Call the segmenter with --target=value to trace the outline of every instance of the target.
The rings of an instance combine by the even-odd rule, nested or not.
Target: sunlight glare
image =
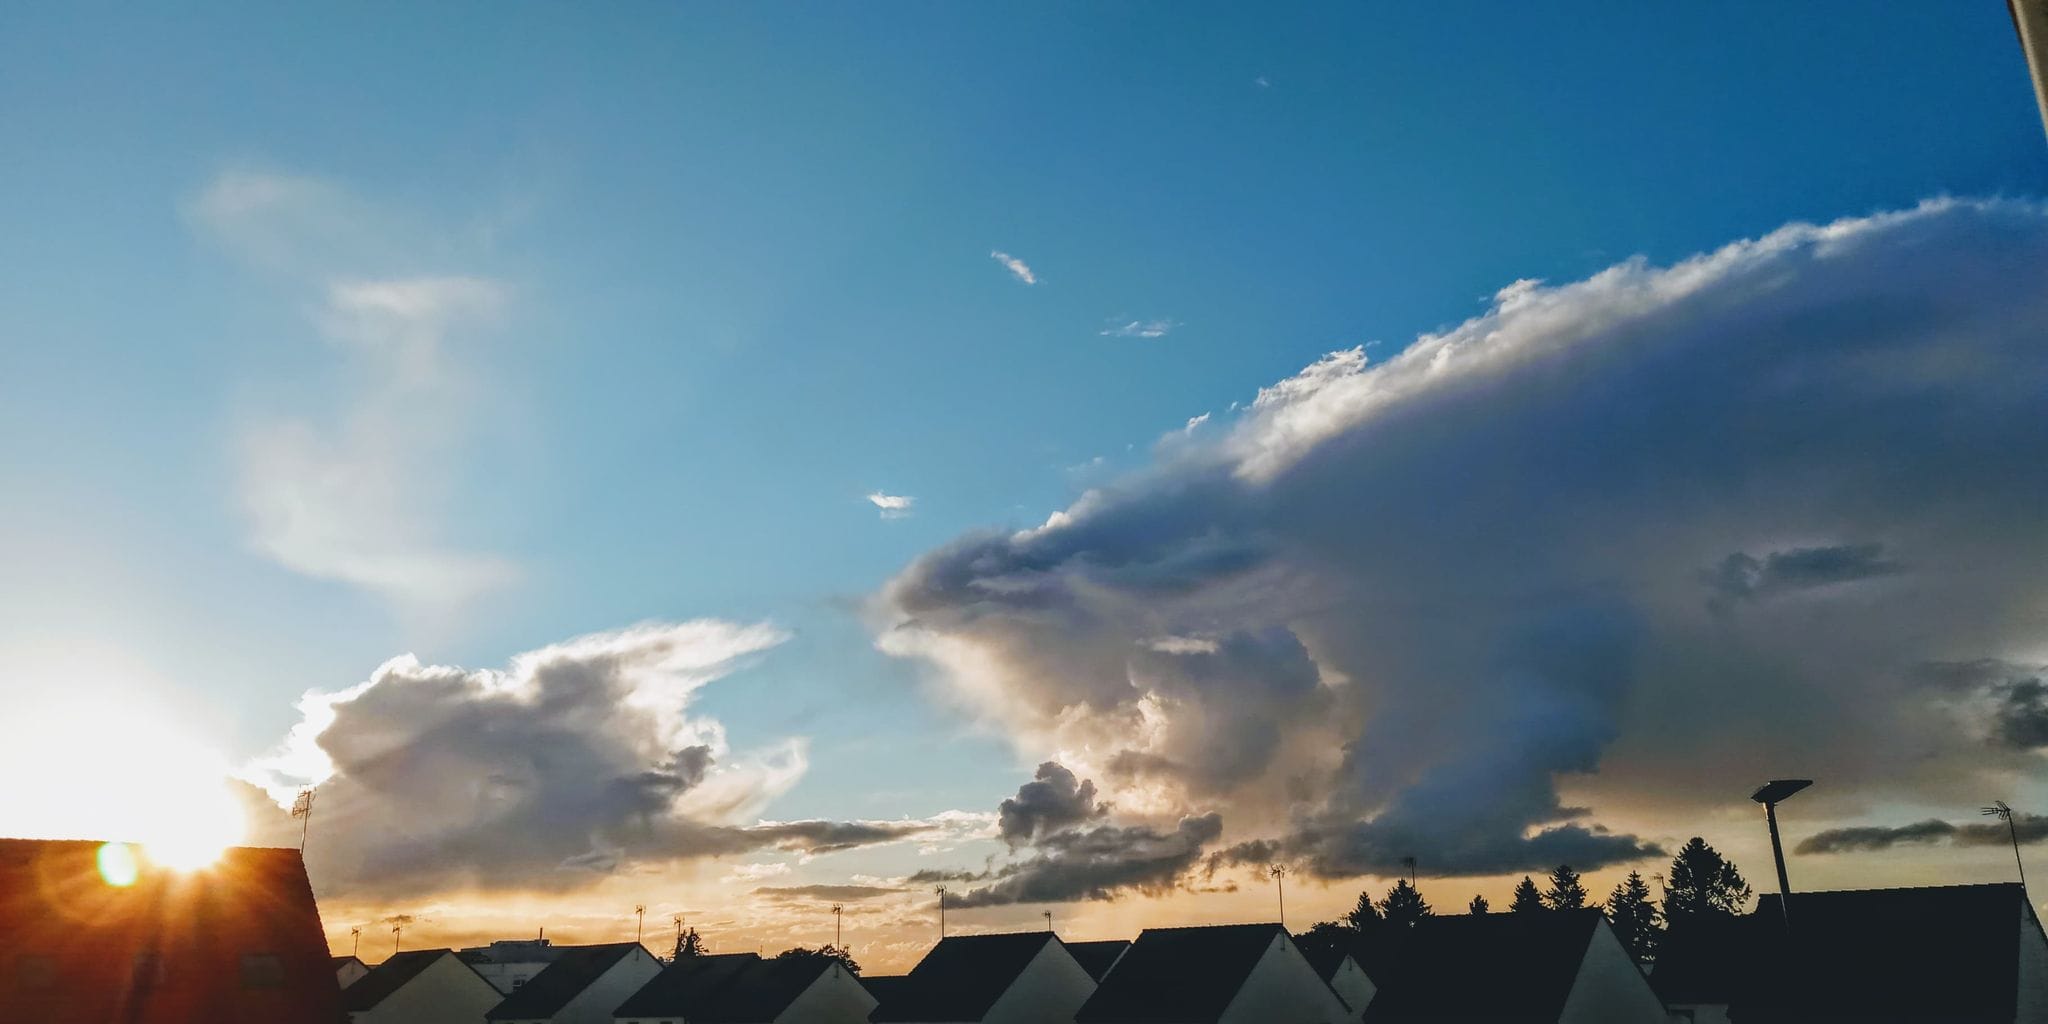
[[[140,873],[133,848],[126,843],[110,842],[102,845],[97,852],[98,869],[104,881],[115,887],[127,887],[133,885]]]

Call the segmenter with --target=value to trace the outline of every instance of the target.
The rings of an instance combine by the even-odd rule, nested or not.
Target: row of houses
[[[1305,948],[1277,923],[1148,929],[1131,941],[1067,942],[1050,931],[945,937],[906,975],[859,978],[825,957],[693,956],[665,965],[637,943],[555,947],[543,940],[399,953],[376,965],[330,956],[297,851],[235,849],[207,872],[140,871],[118,844],[0,840],[0,1020],[52,1024],[692,1024],[1253,1024],[1396,1024],[1421,1021],[1636,1022],[1951,1021],[2048,1023],[2048,936],[2020,884],[1798,893],[1788,903],[1767,895],[1752,914],[1670,933],[1653,968],[1633,964],[1598,910],[1438,917]]]

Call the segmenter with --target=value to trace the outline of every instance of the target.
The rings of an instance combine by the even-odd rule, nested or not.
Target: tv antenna
[[[1400,858],[1400,863],[1408,869],[1409,876],[1409,880],[1411,887],[1415,887],[1416,876],[1417,858],[1411,855]]]
[[[834,903],[829,907],[835,919],[835,930],[834,947],[843,951],[844,947],[841,943],[841,924],[843,912],[843,903]]]
[[[1042,915],[1045,919],[1048,933],[1053,931],[1052,912],[1048,910],[1042,913]]]
[[[635,904],[634,911],[636,915],[636,944],[641,944],[644,932],[644,916],[646,908],[644,904]]]
[[[360,937],[362,929],[361,926],[352,926],[350,930],[352,941],[351,957],[356,957],[359,952]]]
[[[312,786],[299,791],[290,810],[290,817],[302,820],[302,832],[300,850],[302,855],[306,847],[316,790]]]
[[[1994,800],[1993,805],[1980,809],[1983,815],[1996,817],[2004,821],[2008,826],[2021,884],[2024,892],[2026,887],[2023,862],[2021,860],[2013,809],[2003,800]]]
[[[394,938],[394,955],[400,951],[401,943],[402,923],[394,923],[392,930]]]
[[[939,914],[940,936],[942,940],[945,936],[945,911],[946,907],[945,898],[947,891],[947,887],[943,885],[934,887],[939,901]]]
[[[1269,868],[1269,875],[1275,880],[1279,903],[1279,910],[1280,922],[1284,930],[1285,924],[1284,897],[1284,877],[1287,872],[1285,867],[1281,865],[1274,865]]]

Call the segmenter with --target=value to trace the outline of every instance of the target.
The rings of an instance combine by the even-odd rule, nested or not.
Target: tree
[[[1651,901],[1649,888],[1639,872],[1631,871],[1624,881],[1617,884],[1607,900],[1606,913],[1616,935],[1633,959],[1640,963],[1654,962],[1662,930],[1660,913],[1655,903]]]
[[[815,961],[833,961],[841,965],[848,973],[858,976],[861,969],[859,963],[845,950],[828,943],[815,949],[800,947],[784,950],[774,958],[780,960]]]
[[[1354,908],[1344,916],[1344,923],[1356,932],[1365,932],[1373,930],[1381,921],[1381,915],[1376,908],[1369,892],[1361,890]]]
[[[1513,892],[1510,908],[1510,912],[1518,913],[1537,912],[1545,909],[1542,896],[1532,879],[1525,875]]]
[[[1337,948],[1347,943],[1355,936],[1356,931],[1348,925],[1334,921],[1317,922],[1306,930],[1295,935],[1296,944],[1304,947]]]
[[[1433,916],[1433,911],[1418,889],[1405,879],[1401,879],[1389,890],[1387,896],[1379,902],[1378,907],[1386,923],[1404,927],[1411,926],[1422,918]]]
[[[1550,874],[1550,887],[1542,896],[1543,904],[1547,909],[1559,911],[1581,909],[1587,905],[1587,893],[1580,880],[1579,874],[1568,865],[1559,865]]]
[[[679,934],[671,958],[672,963],[687,958],[707,955],[708,948],[695,929],[691,928],[686,932]]]
[[[1671,928],[1678,929],[1708,918],[1737,916],[1745,908],[1752,894],[1751,889],[1733,863],[1726,860],[1700,837],[1694,837],[1676,854],[1663,887],[1663,913]]]
[[[1475,895],[1468,905],[1468,912],[1475,916],[1482,916],[1490,913],[1490,906],[1484,895]]]

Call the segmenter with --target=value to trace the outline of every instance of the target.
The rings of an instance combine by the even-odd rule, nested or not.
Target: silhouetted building
[[[1145,929],[1124,953],[1074,1018],[1081,1024],[1338,1024],[1358,1017],[1318,974],[1279,924]]]
[[[637,942],[554,947],[554,961],[487,1012],[485,1020],[507,1024],[611,1024],[614,1010],[661,971],[662,964]]]
[[[358,958],[352,956],[336,956],[330,958],[339,986],[344,989],[369,973],[370,967]]]
[[[870,1020],[906,1024],[968,1023],[999,1024],[1067,1021],[1095,989],[1095,981],[1052,932],[1029,932],[948,937],[940,941],[898,985],[884,985],[895,990],[875,1010]]]
[[[1302,945],[1302,950],[1307,960],[1317,973],[1344,1001],[1354,1014],[1362,1014],[1376,994],[1377,986],[1355,957],[1348,950],[1331,946]]]
[[[1087,942],[1071,942],[1066,944],[1068,951],[1098,983],[1102,980],[1131,944],[1129,940],[1102,940]]]
[[[675,1024],[682,1021],[727,1024],[864,1024],[879,1003],[843,965],[825,958],[764,959],[752,953],[683,957],[649,981],[613,1011],[617,1024]]]
[[[331,1022],[339,1019],[339,986],[300,854],[290,849],[230,848],[213,866],[188,872],[156,868],[123,843],[0,839],[0,1007],[6,1020],[50,1024],[273,1024],[277,1022]]]
[[[443,1024],[478,1021],[504,997],[450,949],[400,951],[370,970],[366,976],[342,992],[342,1006],[349,1024]]]
[[[1674,934],[1661,954],[1652,981],[1676,1008],[1702,1022],[1727,1018],[1744,1024],[1847,1021],[1870,1022],[1940,1021],[1967,1024],[2048,1023],[2048,938],[2021,885],[1997,884],[1799,893],[1791,896],[1789,929],[1777,894],[1763,896],[1756,911],[1714,932],[1687,937]]]
[[[557,947],[545,938],[523,940],[498,940],[486,946],[464,948],[458,951],[459,956],[502,993],[509,994],[537,975],[556,959],[564,947]]]
[[[1657,1024],[1667,1019],[1664,1005],[1597,909],[1584,910],[1429,917],[1409,927],[1383,927],[1372,940],[1381,946],[1370,972],[1378,990],[1363,1013],[1366,1024],[1408,1024],[1412,1022],[1567,1022],[1571,1024]]]

